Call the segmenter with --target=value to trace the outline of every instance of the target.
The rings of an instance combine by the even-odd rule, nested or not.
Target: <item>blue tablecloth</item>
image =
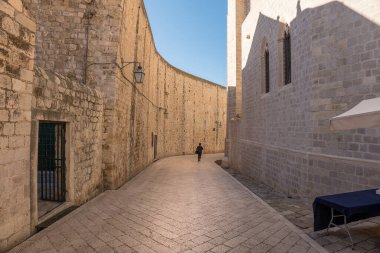
[[[314,231],[318,231],[327,228],[329,224],[331,217],[331,208],[335,209],[334,210],[334,214],[344,214],[347,218],[347,223],[380,215],[380,195],[376,195],[376,189],[372,189],[370,190],[366,190],[332,195],[317,197],[313,203],[314,221]],[[334,218],[334,223],[338,225],[344,224],[344,220],[342,216],[341,218]]]

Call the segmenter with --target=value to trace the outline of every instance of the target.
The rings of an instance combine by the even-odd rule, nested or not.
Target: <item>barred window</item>
[[[284,83],[285,85],[291,83],[291,39],[289,26],[286,26],[286,28],[284,34],[283,52],[284,60]]]
[[[270,89],[270,72],[269,55],[269,49],[267,44],[265,48],[264,58],[265,76],[265,93],[269,93]]]

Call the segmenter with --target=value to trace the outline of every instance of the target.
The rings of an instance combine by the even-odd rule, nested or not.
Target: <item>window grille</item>
[[[65,137],[66,126],[65,123],[40,122],[39,127],[38,154],[38,189],[39,199],[51,201],[64,202],[66,193],[66,178]]]

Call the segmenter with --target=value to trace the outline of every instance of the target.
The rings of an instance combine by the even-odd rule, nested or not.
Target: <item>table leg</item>
[[[344,215],[334,215],[334,210],[335,209],[331,208],[331,218],[329,224],[327,228],[327,235],[329,235],[329,230],[332,226],[337,227],[339,227],[339,225],[338,225],[333,222],[334,220],[334,218],[343,217],[344,219],[344,228],[348,234],[351,242],[351,246],[353,250],[354,249],[354,245],[352,237],[350,233],[349,228],[347,224],[347,217]]]

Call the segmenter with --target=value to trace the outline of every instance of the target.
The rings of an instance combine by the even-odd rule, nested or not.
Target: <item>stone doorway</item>
[[[154,134],[153,138],[154,150],[154,160],[158,159],[157,158],[158,152],[157,148],[158,150],[157,141],[158,143],[158,138],[157,134]]]
[[[38,146],[37,183],[38,205],[38,217],[40,218],[51,211],[62,203],[66,201],[66,142],[65,137],[66,131],[66,127],[65,123],[57,122],[40,122],[38,132]]]

